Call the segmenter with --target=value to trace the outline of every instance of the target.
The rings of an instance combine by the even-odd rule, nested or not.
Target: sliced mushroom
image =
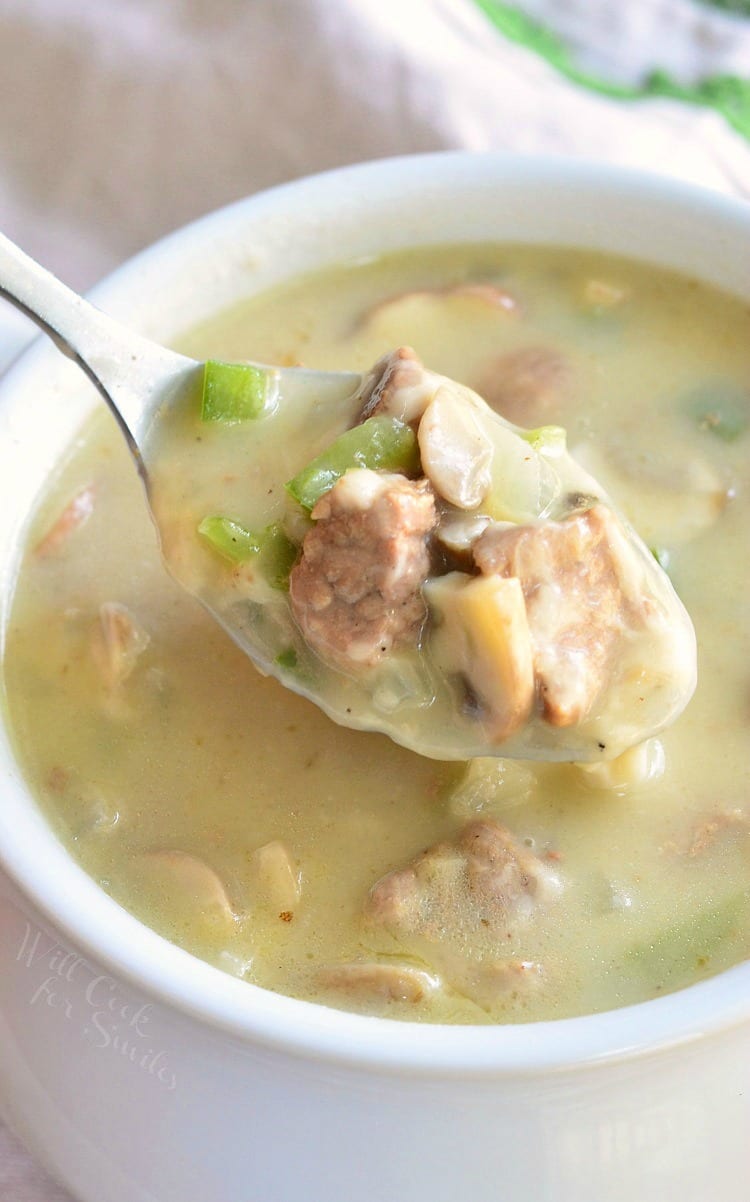
[[[141,866],[147,870],[152,882],[167,896],[175,890],[180,898],[192,904],[197,912],[207,919],[229,925],[234,925],[238,917],[232,905],[225,885],[215,870],[196,856],[177,849],[158,849],[145,852],[139,857]]]
[[[469,553],[474,543],[490,523],[492,519],[486,514],[469,514],[464,512],[454,513],[448,512],[444,514],[436,531],[436,536],[440,543],[448,550],[457,555],[465,555]]]
[[[367,315],[364,323],[366,327],[407,332],[411,342],[418,342],[414,332],[426,332],[430,335],[445,328],[445,323],[463,316],[476,321],[477,317],[506,320],[519,312],[519,304],[515,297],[501,286],[484,281],[462,283],[448,288],[415,290],[395,295],[376,305]],[[404,332],[386,340],[386,346],[395,344],[404,337]]]
[[[106,602],[99,609],[99,619],[92,636],[92,652],[99,668],[106,688],[112,690],[124,683],[134,670],[137,661],[150,642],[150,637],[131,612],[124,605],[114,602]]]
[[[300,901],[301,895],[301,877],[285,844],[278,840],[274,840],[255,850],[250,857],[251,889],[258,902],[270,910],[283,914],[291,914]]]
[[[393,296],[372,308],[364,317],[361,327],[370,345],[384,348],[410,344],[429,362],[439,365],[446,374],[461,378],[465,371],[465,362],[478,361],[487,353],[487,347],[499,344],[508,337],[508,326],[516,326],[520,310],[518,302],[502,287],[486,282],[467,283],[452,288],[429,290],[417,290]],[[451,338],[446,339],[445,330],[451,330]]]
[[[693,451],[675,447],[669,457],[649,459],[635,451],[620,451],[617,457],[605,455],[602,449],[587,442],[578,445],[572,452],[576,461],[608,491],[647,545],[654,547],[677,546],[688,542],[713,525],[729,502],[731,494],[717,470]]]
[[[403,964],[372,961],[347,963],[324,967],[316,973],[316,982],[323,991],[337,993],[359,1003],[376,1002],[396,1002],[419,1003],[439,988],[439,979],[423,970]]]
[[[450,503],[463,510],[471,510],[478,506],[486,496],[492,484],[491,468],[494,450],[493,445],[466,399],[451,388],[444,386],[439,389],[425,411],[419,424],[418,439],[423,469],[437,493]]]
[[[433,656],[442,671],[462,675],[479,705],[492,739],[501,742],[522,726],[530,715],[534,699],[534,657],[522,587],[518,579],[496,576],[474,577],[458,572],[452,572],[428,582],[423,590],[435,622],[432,638]]]
[[[534,961],[518,959],[488,959],[474,964],[466,962],[456,965],[456,973],[451,979],[451,983],[483,1008],[489,1009],[504,998],[520,992],[527,994],[541,985],[543,978],[542,966]]]

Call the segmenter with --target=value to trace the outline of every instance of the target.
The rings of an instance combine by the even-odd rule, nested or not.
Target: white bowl
[[[418,1026],[352,1015],[269,993],[222,974],[161,939],[112,902],[76,865],[51,833],[27,792],[6,734],[0,729],[0,1091],[4,1116],[82,1202],[381,1202],[389,1197],[424,1202],[494,1202],[503,1197],[519,1202],[745,1202],[750,1106],[750,963],[659,1000],[588,1018],[497,1028]],[[494,240],[602,248],[681,270],[750,299],[750,208],[686,186],[592,165],[481,155],[445,154],[374,163],[304,180],[240,202],[165,239],[120,269],[93,293],[98,305],[165,342],[226,304],[290,276],[347,258],[418,244]],[[49,345],[38,344],[11,371],[0,390],[0,631],[7,625],[10,594],[29,511],[47,474],[98,397]]]

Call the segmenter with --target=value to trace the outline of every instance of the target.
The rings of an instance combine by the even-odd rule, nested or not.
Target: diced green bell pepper
[[[726,442],[733,442],[750,427],[750,393],[739,386],[727,381],[718,381],[714,384],[707,383],[690,392],[682,400],[681,407],[686,416],[695,421],[701,429],[713,434]]]
[[[298,658],[296,650],[292,646],[279,653],[276,657],[274,662],[283,669],[291,671],[297,667],[298,662]]]
[[[566,448],[566,429],[553,425],[548,425],[529,430],[519,431],[522,438],[535,450],[540,451],[563,452]]]
[[[289,574],[297,557],[298,549],[287,537],[278,524],[272,524],[259,534],[253,533],[234,520],[222,515],[211,515],[203,519],[198,527],[198,532],[218,554],[233,564],[239,564],[257,558],[259,569],[273,587],[284,590],[288,587]]]
[[[661,983],[689,977],[696,967],[708,960],[722,944],[743,929],[748,915],[748,892],[739,892],[687,919],[678,919],[665,928],[650,942],[636,945],[627,953],[627,959]]]
[[[220,422],[231,424],[257,418],[261,415],[266,404],[269,376],[269,372],[251,364],[229,363],[209,359],[204,366],[201,417],[204,422]]]
[[[299,549],[286,535],[278,524],[272,524],[266,528],[261,537],[262,545],[260,554],[262,570],[273,587],[282,590],[288,590],[290,573],[298,557]]]
[[[211,546],[217,552],[232,563],[244,562],[260,552],[261,547],[258,538],[239,523],[225,516],[219,515],[211,515],[204,518],[198,526],[198,532]]]
[[[286,489],[294,499],[307,510],[311,510],[319,499],[351,468],[363,468],[389,470],[414,476],[419,468],[419,454],[416,436],[410,426],[394,418],[383,416],[375,416],[345,432],[286,484]]]

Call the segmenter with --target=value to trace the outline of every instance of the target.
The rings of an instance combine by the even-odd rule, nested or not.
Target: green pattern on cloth
[[[732,13],[745,16],[750,16],[750,0],[700,0],[701,3]]]
[[[750,80],[733,75],[715,75],[688,85],[679,83],[663,71],[654,68],[639,86],[614,83],[579,69],[571,59],[565,45],[556,36],[518,9],[499,0],[475,0],[476,4],[506,39],[528,48],[543,57],[564,76],[575,83],[612,98],[630,101],[661,97],[713,108],[722,115],[733,128],[750,142]],[[718,6],[750,12],[750,0],[710,0]]]

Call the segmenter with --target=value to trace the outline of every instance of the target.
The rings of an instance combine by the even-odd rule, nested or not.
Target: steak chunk
[[[474,559],[483,574],[519,578],[523,589],[532,643],[536,686],[544,718],[555,727],[569,726],[584,720],[607,680],[616,650],[629,631],[642,630],[647,619],[648,595],[643,593],[641,562],[614,514],[606,506],[597,505],[557,522],[549,521],[536,525],[491,527],[484,531],[474,545]]]
[[[496,359],[478,384],[477,389],[491,407],[509,421],[524,427],[540,426],[558,420],[562,403],[570,396],[572,377],[571,367],[566,358],[554,348],[530,346],[509,351]]]
[[[517,943],[537,907],[553,900],[561,886],[559,878],[543,860],[513,836],[507,828],[492,819],[483,819],[470,822],[453,841],[440,843],[419,854],[407,867],[390,872],[373,887],[365,907],[365,920],[388,930],[408,952],[418,955],[437,967],[447,983],[486,1008],[506,993],[535,986],[540,981],[541,967],[518,955]]]
[[[304,538],[301,558],[290,575],[290,597],[293,614],[308,644],[322,657],[345,669],[374,665],[395,646],[418,644],[427,611],[421,588],[431,569],[428,539],[437,522],[434,496],[427,480],[411,481],[399,474],[357,469],[349,470],[318,502],[311,513],[316,523]]]
[[[432,940],[459,939],[479,933],[504,939],[515,925],[529,917],[538,901],[555,894],[559,888],[559,879],[544,862],[527,847],[517,841],[506,827],[492,819],[474,820],[462,830],[455,841],[440,843],[426,850],[406,867],[389,873],[374,886],[367,903],[367,916],[397,934],[418,933]]]
[[[403,346],[388,353],[376,362],[362,390],[362,408],[360,422],[377,415],[391,416],[406,423],[418,421],[440,383],[440,379],[426,369],[412,347]]]

